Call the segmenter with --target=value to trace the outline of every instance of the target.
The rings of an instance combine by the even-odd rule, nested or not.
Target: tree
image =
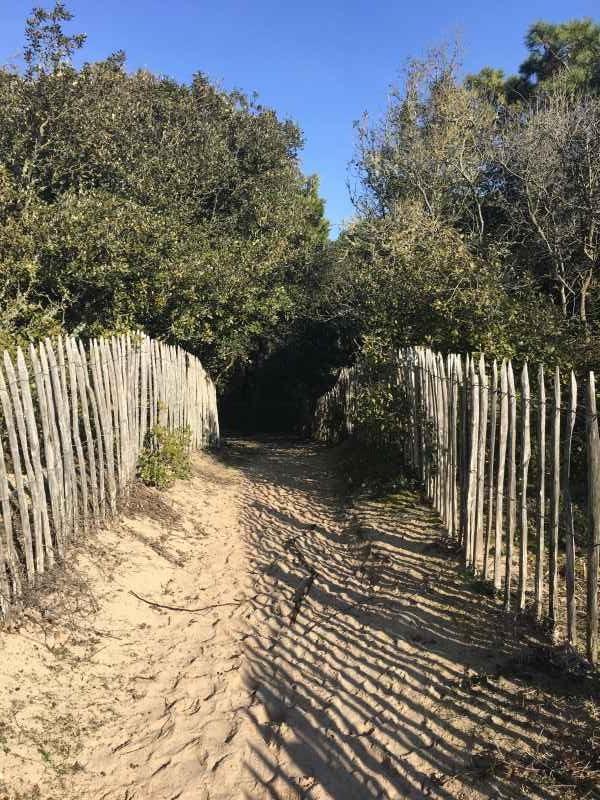
[[[356,203],[359,213],[383,217],[393,212],[398,201],[410,200],[420,204],[432,218],[454,226],[483,248],[486,225],[484,204],[488,202],[491,190],[488,166],[490,162],[497,120],[496,110],[480,93],[459,84],[457,77],[459,65],[456,55],[444,48],[431,52],[426,59],[410,61],[404,86],[393,90],[384,119],[371,127],[366,119],[358,128],[358,152],[355,163],[363,190]]]
[[[220,91],[200,72],[188,85],[141,70],[129,74],[123,52],[77,69],[70,60],[86,39],[82,34],[68,36],[62,27],[72,16],[60,1],[49,11],[35,9],[27,24],[24,74],[0,69],[0,168],[15,199],[6,227],[2,257],[13,270],[4,300],[24,298],[32,318],[58,320],[65,330],[90,335],[136,327],[194,350],[217,376],[227,374],[275,342],[304,310],[328,231],[316,180],[303,175],[298,161],[303,139],[299,127],[242,93]],[[12,324],[10,330],[33,331],[36,325]],[[11,249],[9,230],[18,230],[19,237]]]
[[[510,113],[501,138],[497,141],[496,157],[506,176],[504,191],[507,218],[511,221],[514,241],[522,248],[526,248],[535,272],[542,275],[546,272],[558,294],[564,315],[576,315],[587,324],[589,295],[597,280],[600,263],[600,98],[588,96],[573,97],[564,92],[552,92],[545,99]]]
[[[519,287],[511,286],[511,274],[500,264],[474,256],[464,237],[444,222],[432,218],[419,203],[399,203],[395,212],[382,219],[365,219],[356,222],[341,236],[338,245],[337,272],[330,279],[336,305],[347,308],[347,317],[353,317],[357,336],[377,339],[390,349],[411,344],[425,344],[444,351],[481,351],[500,357],[527,356],[536,360],[556,359],[561,349],[561,318],[533,284],[521,281]]]
[[[564,88],[572,90],[596,91],[600,90],[600,26],[588,18],[579,20],[575,19],[559,24],[538,21],[530,27],[525,40],[529,55],[519,68],[520,77],[532,88],[560,80]]]
[[[484,349],[488,353],[571,363],[587,347],[572,319],[582,322],[589,338],[594,321],[589,314],[598,307],[596,293],[598,265],[600,131],[597,96],[570,93],[560,82],[548,79],[546,90],[527,101],[506,105],[506,82],[501,71],[487,70],[460,83],[457,58],[443,49],[410,63],[404,87],[393,91],[384,119],[372,126],[366,119],[358,128],[356,167],[362,189],[355,198],[359,219],[340,237],[337,280],[338,308],[344,308],[360,334],[377,337],[391,345],[428,342],[442,350]],[[563,319],[553,304],[561,306]]]
[[[506,102],[506,76],[503,70],[490,67],[485,67],[477,74],[467,75],[464,82],[465,88],[475,92],[492,104],[496,106],[500,105]]]
[[[476,74],[467,76],[466,85],[481,92],[489,98],[504,104],[527,101],[540,92],[545,92],[554,87],[559,87],[566,91],[580,91],[596,93],[600,91],[600,25],[587,17],[556,24],[539,21],[530,26],[525,38],[528,55],[519,68],[518,74],[507,78],[501,70],[486,67]]]
[[[487,69],[459,84],[457,61],[442,50],[434,52],[427,60],[411,62],[403,90],[394,90],[384,121],[374,126],[359,126],[357,166],[363,189],[357,208],[365,218],[393,215],[395,206],[409,201],[417,204],[432,218],[462,233],[473,254],[501,264],[513,283],[509,291],[519,291],[519,283],[530,284],[532,276],[542,291],[559,302],[565,317],[577,317],[589,330],[590,310],[598,307],[594,298],[599,264],[600,107],[597,95],[570,90],[564,68],[545,62],[546,49],[533,52],[520,78],[544,82],[545,90],[517,104],[506,104],[506,82],[501,71]],[[574,32],[587,32],[587,42],[593,41],[594,26],[570,23],[559,29],[539,24],[530,29],[530,47],[543,36],[549,53],[548,36],[574,36]],[[590,47],[560,51],[577,64]]]
[[[72,57],[76,51],[82,48],[86,40],[86,35],[81,33],[71,36],[64,34],[63,23],[71,21],[74,17],[68,10],[63,2],[57,0],[52,10],[48,11],[42,8],[34,8],[31,16],[27,19],[25,32],[26,44],[24,55],[27,77],[32,78],[43,73],[55,73],[62,64],[70,64]]]

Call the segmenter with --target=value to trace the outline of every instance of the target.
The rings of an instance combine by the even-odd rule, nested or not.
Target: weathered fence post
[[[588,498],[588,521],[589,525],[587,559],[587,638],[586,642],[587,656],[590,662],[596,666],[598,659],[599,604],[598,599],[598,579],[600,563],[600,440],[598,428],[595,380],[594,372],[590,372],[588,377],[586,411]]]
[[[507,449],[508,417],[509,410],[508,397],[508,385],[506,361],[502,360],[500,372],[500,422],[498,463],[496,497],[496,509],[494,553],[494,587],[498,592],[501,587],[501,562],[502,544],[504,521],[503,517],[504,503],[504,488],[506,453]]]
[[[481,354],[479,362],[479,379],[480,383],[479,402],[478,456],[477,461],[477,491],[475,537],[474,542],[473,566],[476,573],[481,568],[483,572],[484,551],[484,504],[485,482],[485,465],[488,417],[488,380],[484,356]]]
[[[488,476],[488,511],[484,550],[484,554],[483,577],[485,581],[489,578],[489,566],[491,539],[494,517],[494,487],[495,465],[495,456],[497,416],[498,372],[497,365],[497,361],[494,360],[492,368],[492,379],[490,413],[490,427],[488,451],[489,451]]]
[[[562,497],[563,527],[565,534],[565,551],[566,555],[565,570],[565,577],[567,593],[567,639],[573,645],[576,640],[576,609],[575,586],[575,544],[573,510],[571,494],[570,477],[572,440],[577,408],[577,384],[573,372],[571,372],[569,406],[563,448],[563,467],[561,480],[562,490]]]
[[[546,459],[546,392],[543,366],[540,366],[538,372],[538,473],[537,536],[536,559],[535,590],[535,616],[538,621],[542,619],[543,607],[544,567],[545,545],[544,541],[545,529],[545,481]]]
[[[527,503],[528,472],[531,453],[530,422],[530,407],[531,403],[528,370],[526,362],[522,368],[521,383],[522,394],[521,399],[522,424],[521,437],[521,470],[520,481],[521,485],[520,500],[520,547],[519,570],[518,605],[520,611],[524,610],[526,602],[527,581],[528,573],[528,526]]]
[[[474,365],[474,359],[471,359],[470,366],[471,399],[470,440],[469,474],[468,485],[468,499],[467,503],[468,511],[467,537],[464,555],[465,566],[474,568],[474,548],[476,535],[477,517],[477,505],[478,467],[479,463],[478,454],[479,436],[480,414],[479,378]]]
[[[469,376],[469,357],[466,355],[464,372],[460,360],[460,404],[461,408],[460,421],[460,535],[459,540],[462,547],[466,546],[468,531],[468,490],[469,466],[468,408],[468,400],[469,394],[468,390]]]
[[[509,361],[507,369],[508,385],[509,419],[508,452],[508,519],[506,545],[504,609],[509,611],[511,603],[511,589],[513,560],[514,538],[516,523],[516,509],[517,505],[516,488],[516,444],[517,424],[516,399],[514,377],[511,361]]]
[[[554,396],[552,438],[552,479],[550,503],[551,517],[551,526],[549,546],[549,617],[553,624],[557,622],[558,610],[558,552],[559,530],[560,492],[560,438],[561,416],[561,392],[559,367],[555,369],[554,384]]]

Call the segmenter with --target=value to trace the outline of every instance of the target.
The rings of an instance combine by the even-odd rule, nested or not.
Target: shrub
[[[179,428],[172,431],[158,424],[146,434],[143,450],[139,458],[138,473],[141,480],[147,485],[162,489],[168,488],[174,480],[179,478],[184,479],[189,478],[191,469],[190,450],[191,435],[188,428]]]

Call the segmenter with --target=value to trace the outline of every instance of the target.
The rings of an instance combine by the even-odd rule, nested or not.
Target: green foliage
[[[378,220],[363,220],[347,230],[338,242],[339,271],[333,280],[338,303],[352,309],[355,330],[360,334],[378,339],[383,347],[399,347],[412,344],[425,344],[444,351],[482,351],[497,357],[529,357],[532,361],[563,362],[567,342],[560,313],[531,285],[523,284],[518,291],[511,289],[512,272],[504,270],[501,264],[475,256],[463,236],[450,226],[432,218],[417,204],[405,204],[398,207],[397,213]]]
[[[476,74],[467,76],[466,85],[484,94],[497,103],[510,103],[526,101],[536,95],[559,87],[570,92],[583,91],[596,93],[600,91],[600,25],[588,17],[555,24],[540,20],[530,26],[525,38],[528,56],[520,66],[518,74],[506,78],[502,70],[486,67]]]
[[[414,422],[411,413],[411,403],[406,384],[399,378],[398,367],[394,349],[377,337],[366,336],[358,354],[352,377],[353,392],[347,409],[336,402],[329,407],[330,419],[326,422],[330,431],[340,432],[328,441],[343,442],[341,461],[346,478],[353,489],[359,486],[378,492],[396,490],[401,486],[412,485],[416,476],[412,475],[410,462],[405,457],[404,443],[408,440],[408,433]],[[421,419],[427,453],[434,454],[430,443],[431,428]],[[347,436],[347,422],[350,422],[351,436]]]
[[[85,336],[136,328],[194,351],[217,378],[246,363],[291,327],[306,308],[315,266],[329,234],[316,178],[303,176],[298,160],[303,138],[297,126],[239,92],[223,92],[199,72],[188,86],[144,70],[128,73],[123,52],[76,70],[70,58],[84,43],[84,35],[66,35],[62,26],[72,18],[63,3],[57,2],[52,11],[35,10],[26,27],[25,73],[0,69],[0,269],[3,295],[0,319],[6,340],[33,338],[59,327]]]
[[[489,67],[484,67],[481,71],[475,74],[466,75],[464,83],[466,89],[474,92],[492,104],[497,105],[506,101],[506,77],[504,71],[500,69]]]
[[[441,49],[410,63],[404,86],[393,90],[384,120],[358,124],[356,219],[332,245],[316,178],[301,174],[299,156],[303,143],[300,128],[245,94],[220,90],[199,71],[188,85],[144,70],[128,72],[124,52],[75,69],[71,59],[85,44],[85,35],[70,32],[71,14],[60,0],[51,10],[36,9],[27,21],[23,72],[0,68],[0,347],[10,347],[63,331],[89,336],[138,329],[196,353],[215,377],[240,389],[228,408],[247,409],[252,426],[268,427],[285,418],[285,428],[311,415],[305,399],[322,393],[331,368],[349,362],[362,347],[362,368],[371,370],[372,390],[357,398],[358,423],[388,441],[400,439],[389,412],[402,404],[377,362],[399,346],[419,343],[444,351],[484,351],[489,355],[577,368],[597,366],[600,350],[600,146],[600,26],[589,20],[533,24],[527,35],[528,57],[513,78],[490,66],[461,82],[458,53]]]
[[[577,63],[585,63],[600,28],[585,21],[557,27],[538,24],[530,30],[531,62],[522,73],[543,89],[529,102],[506,107],[502,72],[489,68],[461,83],[456,53],[442,48],[409,63],[404,86],[393,90],[384,119],[371,125],[367,119],[359,125],[356,167],[361,189],[354,201],[360,216],[339,238],[335,268],[329,274],[337,307],[346,309],[356,336],[375,335],[384,345],[427,344],[440,351],[485,351],[487,355],[577,368],[597,366],[600,338],[600,214],[600,106],[597,96],[579,91],[592,86],[583,80],[569,86]],[[570,67],[545,66],[553,36]]]
[[[48,12],[42,8],[34,8],[31,17],[27,18],[25,35],[27,44],[24,53],[24,59],[27,66],[27,75],[31,77],[40,72],[56,72],[62,64],[69,63],[72,55],[84,45],[86,38],[85,34],[78,34],[74,36],[65,35],[62,24],[71,20],[73,16],[68,10],[63,2],[57,1],[52,10]]]
[[[171,431],[162,426],[157,425],[146,434],[143,451],[140,455],[138,467],[138,473],[141,480],[147,485],[162,489],[168,488],[177,479],[188,479],[191,471],[190,452],[190,431],[186,428],[181,428]]]
[[[591,19],[585,19],[575,19],[559,24],[554,24],[543,21],[536,22],[529,28],[525,42],[530,55],[520,66],[519,75],[531,88],[564,78],[564,85],[571,89],[600,91],[600,26]]]
[[[357,376],[358,388],[352,404],[351,419],[356,438],[366,443],[396,447],[405,439],[409,422],[409,400],[406,394],[406,387],[398,378],[393,359],[393,349],[384,345],[381,340],[371,336],[366,336],[357,361]]]

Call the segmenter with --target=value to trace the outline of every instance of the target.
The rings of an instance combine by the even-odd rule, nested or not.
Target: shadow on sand
[[[526,621],[504,614],[491,597],[478,593],[461,573],[457,556],[440,544],[443,533],[434,514],[412,493],[357,503],[350,513],[344,506],[334,451],[314,444],[276,440],[233,441],[223,451],[222,458],[242,471],[249,487],[243,522],[257,588],[251,617],[253,630],[246,643],[256,701],[250,712],[265,746],[255,749],[247,763],[265,798],[280,800],[303,797],[348,800],[375,798],[533,798],[598,796],[585,773],[565,769],[565,760],[592,721],[589,681],[552,673],[540,656],[544,643]]]

